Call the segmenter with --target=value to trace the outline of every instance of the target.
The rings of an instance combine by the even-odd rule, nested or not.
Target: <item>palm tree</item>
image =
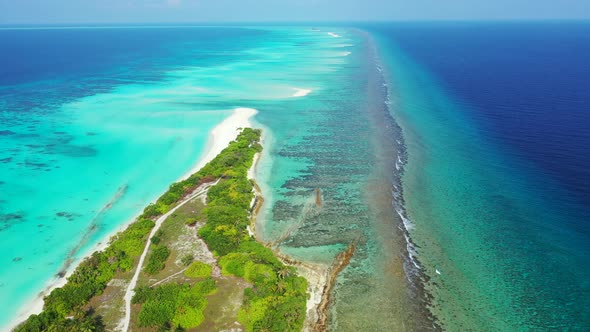
[[[87,319],[83,321],[82,321],[80,325],[76,327],[80,332],[93,332],[96,330],[94,325],[92,321]]]
[[[287,288],[287,284],[283,281],[279,281],[276,285],[277,292],[284,293]]]
[[[277,272],[277,273],[280,278],[283,279],[289,276],[290,274],[290,269],[286,267],[284,267]]]

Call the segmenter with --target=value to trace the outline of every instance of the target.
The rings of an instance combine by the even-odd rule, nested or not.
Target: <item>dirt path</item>
[[[150,285],[150,287],[154,287],[161,284],[166,282],[179,275],[188,269],[189,268],[185,268],[181,270],[159,281],[154,283],[155,284]]]
[[[124,296],[125,304],[125,317],[123,323],[118,325],[121,326],[121,331],[128,331],[131,317],[131,302],[141,269],[148,252],[152,237],[154,236],[161,226],[164,221],[179,208],[188,202],[197,197],[206,193],[209,188],[217,184],[220,181],[218,180],[213,183],[204,184],[197,188],[194,193],[185,198],[176,206],[168,212],[157,219],[154,227],[149,235],[144,249],[134,274],[128,286]]]

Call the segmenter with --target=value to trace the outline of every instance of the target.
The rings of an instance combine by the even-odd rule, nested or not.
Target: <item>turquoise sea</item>
[[[348,62],[345,51],[353,47],[328,34],[331,30],[315,31],[308,28],[271,28],[127,27],[7,28],[1,29],[0,80],[0,229],[0,325],[4,325],[16,315],[20,308],[107,236],[132,219],[151,201],[158,197],[169,184],[183,176],[194,166],[205,149],[209,131],[239,107],[257,108],[262,112],[292,113],[299,105],[291,100],[306,98],[302,90],[313,90],[309,97],[319,96],[326,87],[322,76],[342,70]]]
[[[189,27],[25,27],[0,29],[0,89],[0,326],[7,324],[23,306],[92,248],[131,219],[170,184],[190,171],[206,148],[209,131],[240,106],[259,110],[253,123],[264,129],[264,151],[256,173],[266,201],[258,219],[257,234],[297,260],[328,264],[352,243],[357,246],[352,260],[338,277],[329,306],[328,325],[332,331],[501,331],[588,330],[590,326],[590,210],[590,142],[588,117],[590,69],[589,23],[429,23],[359,24],[348,27]],[[316,206],[316,190],[321,192],[322,206]]]

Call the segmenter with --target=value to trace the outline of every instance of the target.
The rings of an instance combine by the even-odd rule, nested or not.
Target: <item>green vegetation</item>
[[[184,266],[189,266],[194,260],[194,255],[190,254],[185,254],[181,259],[181,264]]]
[[[157,245],[160,243],[163,235],[163,231],[161,230],[162,229],[158,230],[150,240],[152,244]]]
[[[238,318],[247,331],[263,330],[274,331],[300,331],[303,325],[307,295],[305,279],[298,277],[293,269],[287,267],[278,260],[271,251],[250,237],[247,231],[250,204],[253,198],[253,183],[247,179],[247,171],[251,167],[254,155],[262,149],[259,143],[261,131],[247,128],[240,133],[239,137],[202,169],[185,180],[174,184],[155,203],[148,206],[140,217],[124,231],[114,236],[105,252],[96,252],[79,265],[64,287],[56,289],[46,298],[43,312],[38,315],[33,315],[15,331],[67,331],[69,324],[87,324],[92,331],[99,331],[103,328],[99,320],[90,313],[78,314],[91,298],[102,293],[110,280],[117,274],[132,270],[145,245],[149,233],[154,226],[154,220],[168,211],[200,185],[220,179],[218,184],[209,189],[206,208],[201,213],[207,223],[198,232],[210,249],[218,258],[224,274],[242,277],[253,285],[245,291],[244,302]],[[137,289],[133,302],[141,305],[138,321],[140,326],[166,328],[191,328],[199,325],[204,320],[203,311],[207,304],[204,296],[215,289],[214,279],[209,278],[192,286],[181,284],[166,284],[151,288],[141,287]],[[152,274],[162,270],[171,250],[160,244],[161,233],[152,242],[155,247],[151,253],[145,271]],[[201,271],[195,267],[196,274]],[[66,318],[73,315],[73,319]]]
[[[247,129],[220,156],[224,156],[205,166],[213,169],[212,173],[222,177],[222,181],[210,189],[207,196],[207,207],[203,210],[207,223],[198,233],[217,256],[223,273],[241,277],[252,283],[253,287],[246,289],[244,303],[239,315],[239,320],[248,331],[301,331],[305,317],[307,281],[303,278],[298,277],[293,269],[286,266],[275,257],[271,250],[258,243],[248,235],[247,228],[249,221],[248,213],[253,196],[253,183],[247,179],[247,171],[252,165],[254,153],[261,151],[257,143],[260,135],[259,131]]]
[[[187,277],[196,278],[203,278],[210,277],[212,273],[212,267],[209,265],[198,261],[194,261],[187,269],[184,273]]]
[[[160,271],[164,269],[166,261],[170,255],[170,251],[168,247],[164,246],[156,245],[149,256],[147,264],[144,271],[150,275],[155,275]]]
[[[26,324],[21,325],[14,330],[16,331],[39,331],[72,332],[88,331],[97,332],[105,331],[105,328],[100,318],[93,315],[92,311],[85,312],[81,310],[77,310],[70,319],[59,317],[53,312],[44,312],[38,315],[33,315],[27,320]]]
[[[172,327],[191,328],[198,326],[204,319],[203,311],[207,305],[206,295],[210,294],[216,290],[215,282],[211,277],[204,281],[197,283],[193,286],[185,284],[165,284],[154,288],[144,287],[137,288],[131,303],[142,305],[139,313],[138,322],[140,327],[155,327],[168,330]]]

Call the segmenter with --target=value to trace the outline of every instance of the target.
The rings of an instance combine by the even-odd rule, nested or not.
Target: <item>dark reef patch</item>
[[[10,213],[0,214],[0,231],[4,231],[4,230],[8,229],[16,224],[24,222],[24,217],[25,217],[24,213],[20,212],[15,212],[17,213]]]
[[[0,222],[5,222],[15,220],[19,220],[24,218],[24,214],[22,213],[9,213],[7,214],[0,214]]]
[[[22,163],[18,163],[19,166],[23,166],[28,168],[37,169],[43,169],[49,167],[49,165],[45,163],[40,162],[26,161]]]
[[[296,219],[303,207],[303,205],[292,204],[286,201],[282,200],[275,201],[273,208],[273,213],[275,220],[281,220],[283,221]]]
[[[18,138],[37,138],[42,137],[38,134],[34,133],[29,133],[25,134],[20,134],[19,133]]]
[[[0,130],[0,136],[7,136],[16,134],[16,133],[10,130]]]
[[[80,214],[67,212],[65,211],[59,211],[61,212],[57,212],[56,215],[58,217],[67,219],[68,221],[72,221],[77,218],[81,216]]]
[[[53,146],[49,147],[43,152],[47,154],[58,154],[71,157],[92,157],[97,155],[97,150],[89,146],[64,145],[63,145],[59,146]]]

